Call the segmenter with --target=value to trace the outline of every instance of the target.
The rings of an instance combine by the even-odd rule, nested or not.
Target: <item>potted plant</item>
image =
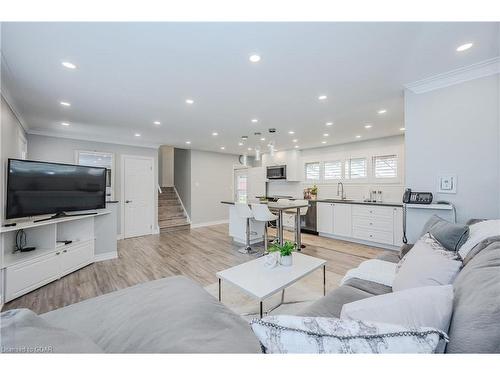
[[[280,254],[280,264],[284,266],[291,266],[292,264],[292,253],[295,249],[295,245],[291,242],[290,241],[286,241],[283,245],[275,244],[272,245],[269,249],[269,253],[275,252],[279,252]]]
[[[314,184],[310,191],[311,197],[311,199],[317,199],[318,189],[317,185],[315,184]]]

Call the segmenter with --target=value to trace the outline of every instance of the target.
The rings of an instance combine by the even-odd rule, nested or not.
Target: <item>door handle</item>
[[[125,203],[131,203],[133,201],[129,200],[126,200]]]

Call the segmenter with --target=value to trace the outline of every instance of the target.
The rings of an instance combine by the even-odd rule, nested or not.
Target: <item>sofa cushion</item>
[[[422,235],[429,233],[448,250],[456,252],[466,241],[469,235],[469,226],[464,224],[451,223],[443,219],[436,215],[433,215],[426,223],[423,230]]]
[[[483,241],[496,236],[500,236],[500,219],[496,220],[487,220],[476,223],[470,226],[470,235],[466,242],[462,246],[459,251],[459,256],[463,259],[467,258],[468,253],[477,245]]]
[[[380,295],[392,292],[392,287],[386,285],[371,281],[365,280],[358,278],[352,278],[346,281],[345,281],[343,285],[347,285],[374,295]]]
[[[88,336],[106,352],[111,353],[260,353],[260,346],[247,322],[220,303],[199,285],[186,277],[177,276],[144,283],[91,299],[53,311],[43,315],[45,319],[53,324]]]
[[[359,353],[381,354],[386,353],[424,353],[428,354],[441,352],[448,337],[444,332],[431,328],[426,327],[412,328],[378,322],[348,320],[320,317],[305,317],[281,315],[252,320],[251,326],[261,343],[264,353],[301,353],[317,354],[324,353],[350,354]]]
[[[15,309],[4,312],[0,315],[0,324],[1,352],[8,353],[102,353],[102,350],[93,342],[89,338],[59,327],[53,326],[32,311],[27,309]]]
[[[453,304],[453,285],[446,285],[444,286],[434,286],[418,288],[412,288],[398,292],[390,293],[356,301],[344,305],[341,314],[341,319],[350,319],[354,320],[382,322],[415,328],[422,327],[432,327],[447,332],[449,327]]]
[[[445,351],[449,353],[500,353],[500,241],[491,244],[476,255],[459,274],[454,283],[454,292],[455,296],[453,314],[449,331],[450,341]]]
[[[454,280],[462,265],[461,261],[455,260],[456,254],[444,250],[439,246],[437,249],[431,240],[426,238],[429,234],[422,237],[402,260],[400,264],[392,285],[393,291],[400,291],[406,289],[418,287],[444,285],[451,284]]]
[[[375,295],[347,285],[342,285],[329,293],[304,309],[298,312],[296,315],[314,317],[328,317],[339,318],[340,316],[343,305],[347,303],[374,296]]]

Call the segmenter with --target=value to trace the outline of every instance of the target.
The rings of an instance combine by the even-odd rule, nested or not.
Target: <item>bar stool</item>
[[[283,216],[284,216],[283,220],[286,227],[294,230],[295,236],[295,242],[298,246],[299,241],[298,238],[298,233],[300,230],[300,217],[306,215],[308,210],[308,206],[300,208],[300,214],[297,218],[297,212],[294,210],[285,211]],[[307,200],[300,200],[298,199],[292,202],[298,204],[307,204],[310,202]],[[305,249],[305,245],[301,244],[300,247]]]
[[[268,247],[268,234],[267,229],[269,221],[274,221],[279,218],[271,212],[266,204],[251,204],[251,205],[255,220],[264,222],[264,252],[267,253]]]
[[[250,245],[250,219],[252,219],[254,215],[247,203],[236,202],[235,205],[236,212],[240,218],[245,219],[246,223],[246,246],[237,250],[241,253],[245,254],[249,254],[254,253]]]

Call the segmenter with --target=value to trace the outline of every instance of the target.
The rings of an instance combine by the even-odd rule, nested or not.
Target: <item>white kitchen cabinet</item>
[[[287,181],[300,181],[303,179],[302,172],[302,164],[300,158],[300,151],[294,150],[287,151],[275,152],[274,155],[266,154],[262,155],[262,164],[264,167],[271,166],[276,166],[285,165],[286,167]]]
[[[335,235],[348,237],[352,236],[352,205],[349,204],[335,203],[333,205],[333,234]]]
[[[394,249],[402,244],[402,225],[403,213],[401,207],[397,207],[348,203],[339,203],[317,202],[317,229],[319,233],[324,235],[346,239],[350,238],[355,242],[379,244],[379,245]]]
[[[403,209],[399,207],[394,207],[393,210],[394,219],[393,224],[393,239],[394,245],[398,246],[402,246],[403,244]]]
[[[334,204],[325,202],[317,202],[317,230],[319,233],[330,234],[334,234]]]

